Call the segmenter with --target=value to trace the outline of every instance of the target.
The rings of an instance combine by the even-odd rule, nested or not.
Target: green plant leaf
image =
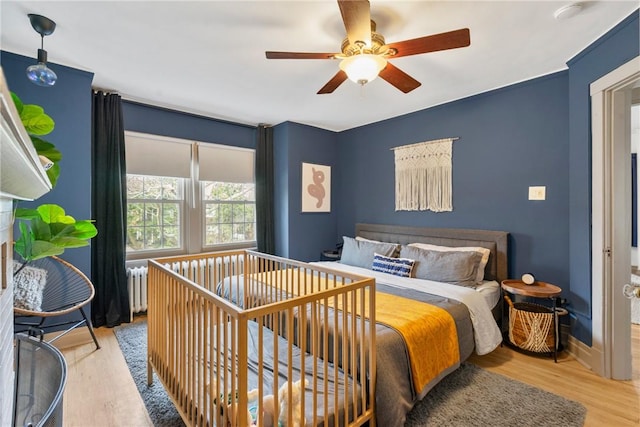
[[[25,261],[29,261],[31,256],[32,250],[33,235],[30,230],[28,226],[23,222],[19,223],[20,234],[19,238],[15,242],[14,249]]]
[[[57,238],[52,240],[51,242],[60,247],[65,248],[74,248],[87,246],[90,243],[86,240],[67,236],[65,237]]]
[[[95,237],[98,233],[97,228],[94,226],[93,221],[87,220],[81,220],[76,222],[74,231],[71,235],[74,237],[82,239],[89,239]]]
[[[61,152],[51,143],[35,136],[31,136],[31,139],[38,155],[41,155],[53,162],[53,166],[46,171],[48,177],[53,187],[55,187],[60,173],[60,167],[59,163],[62,158]]]
[[[31,230],[33,234],[33,240],[51,240],[52,236],[52,232],[49,224],[44,221],[40,218],[36,218],[31,221]]]
[[[35,260],[46,257],[55,255],[59,255],[63,253],[65,248],[52,243],[52,242],[37,240],[33,242],[32,255],[31,260]]]
[[[60,174],[60,165],[56,163],[54,163],[52,167],[47,170],[46,173],[52,185],[52,187],[55,187]]]
[[[58,239],[64,237],[71,236],[75,229],[75,221],[73,224],[63,223],[52,223],[48,225],[50,230],[51,236],[48,240],[52,240]]]
[[[12,99],[16,108],[18,114],[21,114],[23,109],[23,103],[19,97],[13,92],[11,92]]]
[[[50,133],[55,128],[55,123],[52,118],[45,113],[43,108],[37,105],[31,104],[25,104],[20,115],[21,120],[26,129],[29,134],[38,135],[45,135]]]
[[[53,162],[59,162],[62,158],[62,153],[51,143],[45,140],[35,136],[34,135],[31,139],[38,155],[42,155],[46,157]]]
[[[50,224],[55,223],[74,224],[75,220],[73,217],[66,215],[64,209],[58,205],[54,204],[42,204],[37,209],[43,221]]]
[[[17,208],[14,215],[16,219],[18,219],[31,220],[36,218],[40,218],[40,214],[37,209],[23,208]]]

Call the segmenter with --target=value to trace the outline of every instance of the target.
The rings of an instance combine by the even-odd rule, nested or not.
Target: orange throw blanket
[[[417,394],[431,381],[444,371],[459,362],[459,349],[456,326],[453,318],[445,309],[426,303],[377,291],[375,298],[375,321],[397,330],[403,337],[407,347],[415,390]],[[307,274],[300,275],[298,269],[288,269],[254,274],[252,283],[259,286],[279,284],[289,294],[296,296],[316,291],[320,288],[320,278]],[[338,297],[338,301],[332,301],[331,306],[342,310],[342,299]],[[369,312],[369,300],[367,292],[364,297],[365,311]]]
[[[397,330],[403,337],[406,343],[410,359],[414,387],[418,394],[431,381],[446,369],[459,362],[459,350],[456,327],[453,318],[446,310],[430,304],[377,291],[376,296],[376,321]]]

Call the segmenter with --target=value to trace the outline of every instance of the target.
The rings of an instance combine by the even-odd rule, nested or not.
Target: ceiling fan
[[[321,94],[331,93],[348,78],[362,86],[378,76],[406,94],[422,84],[388,61],[399,57],[470,46],[470,33],[468,28],[387,44],[383,36],[376,32],[376,23],[370,19],[370,4],[368,0],[337,0],[348,36],[342,42],[341,53],[315,53],[266,51],[266,59],[340,59],[340,70],[316,93]]]

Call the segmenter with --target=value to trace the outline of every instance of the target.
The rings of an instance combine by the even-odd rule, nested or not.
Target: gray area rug
[[[481,426],[554,427],[552,426],[575,427],[583,426],[586,413],[586,409],[581,404],[480,368],[472,364],[464,363],[461,367],[446,378],[410,411],[405,427],[437,426],[464,427]],[[150,418],[156,427],[184,426],[182,420],[159,380],[154,373],[154,382],[149,388],[146,384],[146,362],[147,346],[146,333],[147,323],[142,321],[115,328],[115,333],[135,383],[149,412]]]

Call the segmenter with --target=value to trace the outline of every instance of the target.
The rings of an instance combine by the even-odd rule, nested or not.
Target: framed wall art
[[[302,212],[331,212],[331,167],[324,165],[306,163],[302,162]]]

